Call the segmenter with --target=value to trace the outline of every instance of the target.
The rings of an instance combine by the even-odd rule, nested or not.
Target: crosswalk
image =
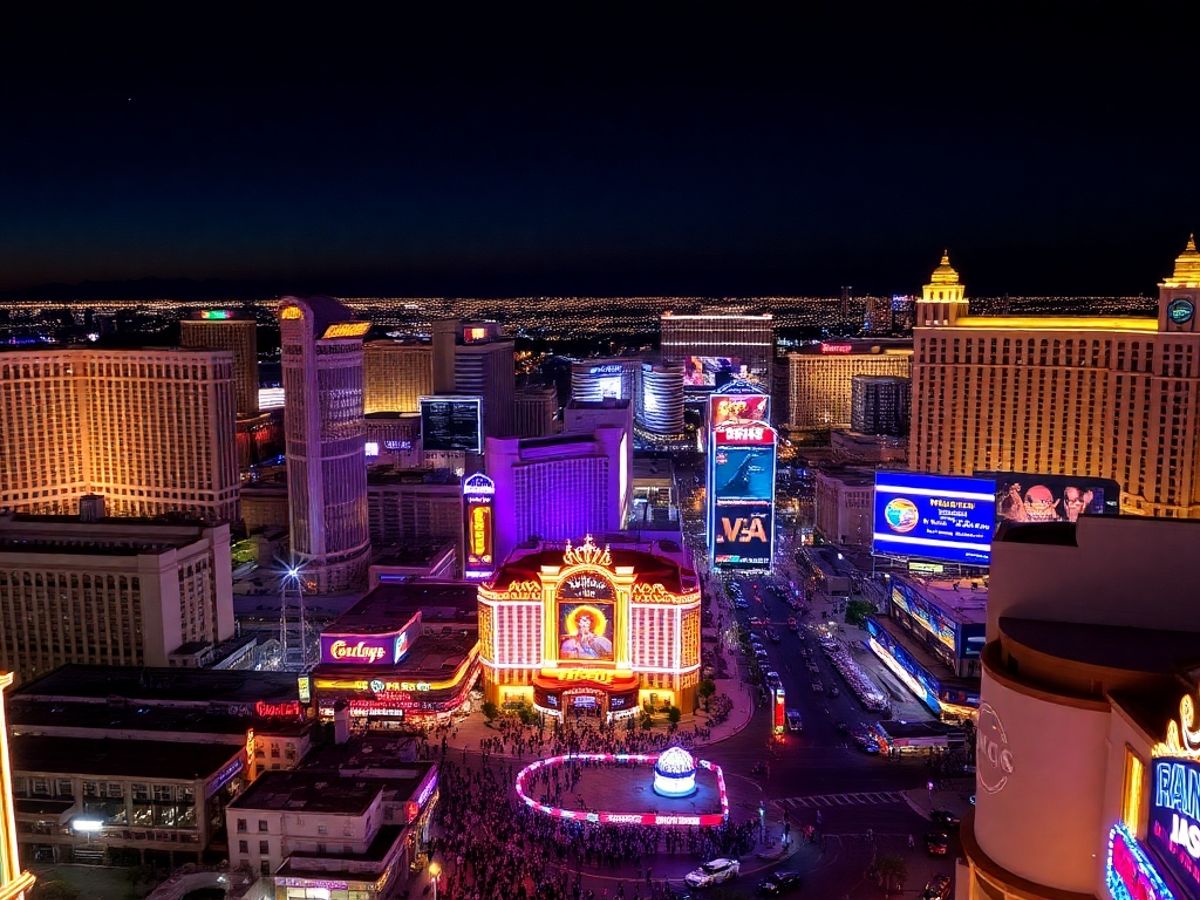
[[[866,792],[840,793],[783,798],[777,801],[781,805],[793,808],[823,808],[853,805],[878,805],[904,802],[903,793],[896,791],[881,791],[879,792]]]

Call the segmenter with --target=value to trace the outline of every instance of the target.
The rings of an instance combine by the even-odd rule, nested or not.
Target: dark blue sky
[[[984,32],[958,34],[926,23],[811,23],[603,19],[586,22],[354,23],[320,43],[217,22],[216,38],[182,46],[152,23],[118,41],[88,41],[34,67],[8,61],[0,91],[6,129],[0,140],[0,289],[17,290],[50,282],[127,282],[141,278],[203,279],[229,291],[509,295],[535,293],[833,294],[846,282],[863,292],[917,290],[947,244],[972,293],[1149,292],[1200,219],[1198,84],[1194,53],[1172,51],[1172,33],[1121,25],[1101,32],[1071,21],[994,23]]]

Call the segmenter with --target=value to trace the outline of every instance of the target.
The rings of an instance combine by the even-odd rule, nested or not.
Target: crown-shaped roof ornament
[[[595,545],[592,534],[588,534],[582,544],[577,548],[573,548],[570,540],[567,541],[563,557],[564,566],[585,565],[593,565],[605,567],[612,567],[610,547],[606,544],[602,550]]]

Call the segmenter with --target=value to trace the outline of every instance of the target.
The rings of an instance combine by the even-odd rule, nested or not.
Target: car
[[[766,620],[756,616],[749,619],[749,623],[752,628],[766,628],[769,624]]]
[[[775,643],[781,642],[781,636],[777,630],[772,627],[768,627],[766,630],[766,634],[769,640]]]
[[[735,608],[741,610],[745,610],[750,608],[750,604],[744,600],[739,598],[734,601]]]
[[[845,721],[839,720],[836,724],[836,730],[840,733],[847,733],[849,730],[849,726]]]
[[[795,733],[799,733],[803,731],[803,724],[799,711],[793,708],[788,708],[785,714],[786,724],[788,731]]]
[[[824,687],[820,681],[812,681],[811,686],[812,692],[819,694],[824,692]]]
[[[933,823],[942,826],[951,827],[959,825],[960,821],[959,817],[947,810],[936,809],[931,811],[930,818]]]
[[[806,665],[809,672],[815,675],[820,673],[820,668],[814,662],[810,662]]]
[[[765,680],[770,687],[777,688],[783,686],[778,672],[772,670],[765,673]]]
[[[726,882],[737,876],[740,869],[739,861],[726,858],[717,858],[703,864],[698,868],[688,873],[683,880],[691,888],[703,888]]]
[[[787,625],[789,629],[794,632],[798,632],[800,627],[798,620],[794,617],[789,617],[787,621]]]
[[[758,884],[756,892],[759,896],[778,896],[792,891],[798,888],[802,881],[801,873],[793,871],[777,871]]]
[[[952,882],[950,876],[944,874],[940,874],[935,876],[928,882],[921,896],[921,900],[948,900],[952,895]]]
[[[837,685],[831,685],[828,690],[828,696],[834,698],[840,696],[840,690]]]
[[[925,844],[926,850],[929,856],[947,856],[949,849],[950,841],[948,833],[938,831],[930,832],[925,835]]]

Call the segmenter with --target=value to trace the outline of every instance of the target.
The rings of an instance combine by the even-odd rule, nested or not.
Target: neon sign
[[[210,309],[210,310],[200,310],[200,318],[206,320],[226,320],[234,318],[234,314],[229,310],[222,310]]]
[[[1200,730],[1197,726],[1197,710],[1192,696],[1186,694],[1181,698],[1179,719],[1168,724],[1166,739],[1153,747],[1153,782],[1149,813],[1148,840],[1171,874],[1179,881],[1195,890],[1200,890]]]
[[[723,772],[720,766],[707,760],[695,760],[696,766],[709,770],[716,778],[720,803],[720,812],[696,814],[667,814],[654,812],[622,813],[603,811],[588,812],[542,804],[528,795],[525,790],[525,781],[533,773],[543,768],[575,762],[588,762],[654,764],[658,762],[660,754],[594,753],[573,753],[536,760],[517,773],[515,785],[517,794],[528,807],[546,815],[567,820],[585,821],[600,824],[632,824],[668,827],[687,826],[719,826],[728,820],[729,804]]]
[[[1110,830],[1106,864],[1106,884],[1113,900],[1175,900],[1176,896],[1167,886],[1163,879],[1131,833],[1122,824],[1117,824]]]
[[[849,344],[820,343],[820,352],[823,354],[851,354],[853,350],[853,346]]]
[[[256,715],[262,718],[285,718],[290,717],[299,718],[303,712],[299,701],[288,701],[280,703],[271,703],[260,700],[255,703],[254,711]]]
[[[494,482],[484,474],[476,473],[465,479],[463,485],[466,544],[465,576],[469,578],[487,578],[494,570],[493,525]]]

